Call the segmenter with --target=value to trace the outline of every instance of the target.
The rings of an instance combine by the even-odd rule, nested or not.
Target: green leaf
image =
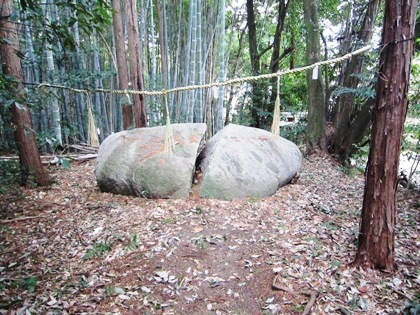
[[[105,242],[100,242],[98,243],[93,245],[93,247],[84,255],[82,259],[85,260],[91,259],[95,257],[100,256],[104,254],[112,249],[112,244]]]
[[[340,307],[339,311],[343,314],[346,315],[351,315],[351,312],[347,309],[343,307]]]
[[[59,157],[59,159],[58,157],[59,161],[62,165],[64,169],[70,169],[71,166],[70,161],[69,159]]]

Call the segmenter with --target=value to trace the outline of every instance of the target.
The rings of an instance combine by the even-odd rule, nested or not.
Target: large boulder
[[[230,200],[249,196],[258,197],[266,197],[274,194],[278,188],[288,183],[298,171],[301,165],[302,157],[299,148],[293,143],[281,137],[276,138],[273,134],[265,130],[237,125],[229,124],[208,141],[205,148],[200,156],[201,160],[200,165],[203,177],[199,193],[200,197]]]
[[[201,150],[204,143],[205,124],[174,124],[172,127],[175,145],[175,151],[173,157],[165,152],[165,126],[127,130],[113,134],[106,138],[99,149],[95,171],[98,186],[102,191],[120,194],[140,196],[155,198],[187,198],[190,192],[195,168],[196,159]]]

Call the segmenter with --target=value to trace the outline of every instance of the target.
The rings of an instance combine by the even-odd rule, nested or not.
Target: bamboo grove
[[[71,0],[23,0],[13,2],[13,11],[10,16],[0,16],[16,26],[18,33],[26,104],[30,109],[38,146],[44,151],[51,151],[66,144],[88,141],[88,111],[92,111],[100,141],[112,133],[124,129],[164,124],[166,116],[165,105],[167,100],[171,123],[194,122],[206,122],[211,135],[230,122],[269,129],[277,92],[276,81],[272,80],[208,89],[200,89],[168,94],[166,101],[163,97],[97,92],[77,93],[67,89],[37,88],[44,82],[82,89],[141,90],[155,91],[183,86],[197,85],[239,77],[269,73],[290,69],[345,54],[371,42],[375,35],[380,33],[381,1],[342,2],[335,0],[312,1],[278,0],[137,0],[97,0],[93,1]],[[344,162],[354,151],[355,145],[363,140],[370,125],[378,51],[373,51],[367,55],[355,57],[348,61],[320,69],[320,87],[311,88],[305,73],[282,77],[279,91],[283,112],[307,112],[311,106],[319,108],[315,117],[310,115],[292,130],[285,128],[282,132],[296,142],[307,126],[315,137],[307,144],[313,149],[319,146],[330,151]],[[15,141],[11,124],[10,106],[17,97],[9,86],[15,83],[3,70],[1,74],[0,150],[10,151],[15,149]],[[318,17],[314,24],[308,24],[312,15]]]

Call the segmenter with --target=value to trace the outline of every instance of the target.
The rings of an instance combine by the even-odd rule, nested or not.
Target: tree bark
[[[158,17],[159,42],[160,47],[161,59],[161,64],[163,88],[166,89],[168,88],[168,71],[167,64],[168,66],[166,51],[167,40],[164,35],[165,34],[164,29],[164,22],[162,4],[161,6],[160,0],[157,0],[156,2]]]
[[[189,81],[189,85],[195,85],[197,78],[196,74],[197,72],[197,12],[197,4],[198,0],[192,0],[192,7],[191,5],[192,10],[190,13],[192,17],[191,22],[191,52],[186,52],[191,54]],[[196,100],[195,98],[196,94],[196,90],[191,90],[187,92],[189,96],[187,114],[187,123],[194,123],[194,112],[196,104]]]
[[[107,108],[105,100],[105,94],[102,92],[96,92],[94,97],[95,101],[95,109],[98,114],[98,118],[100,122],[97,127],[102,131],[99,136],[101,141],[108,137],[109,133],[109,126],[110,126],[108,118],[109,117]],[[99,47],[97,43],[97,33],[95,28],[92,35],[93,44],[95,48],[93,55],[93,66],[95,74],[95,89],[102,89],[104,88],[102,76],[102,71],[100,61],[99,51]]]
[[[374,111],[374,119],[372,131],[372,139],[368,162],[367,179],[365,188],[362,212],[362,221],[359,236],[359,244],[355,264],[367,268],[374,268],[392,272],[395,268],[394,258],[397,176],[403,129],[408,103],[407,97],[411,62],[414,44],[414,31],[417,0],[386,0],[382,39],[383,46],[381,50],[380,65],[377,88],[377,96]]]
[[[204,82],[203,54],[202,50],[203,46],[202,31],[202,13],[203,9],[202,4],[202,0],[198,0],[197,3],[197,71],[197,84],[201,86]],[[197,105],[195,115],[195,122],[200,123],[204,122],[203,111],[203,89],[198,89],[196,92]],[[224,2],[224,0],[221,1]]]
[[[136,4],[136,0],[128,0],[125,5],[127,21],[128,47],[129,51],[130,71],[130,77],[132,84],[133,90],[138,91],[144,91],[142,59],[140,48],[137,13]],[[133,94],[133,107],[135,128],[146,127],[147,124],[145,99],[143,95],[139,94]]]
[[[308,90],[308,116],[307,147],[306,149],[308,154],[312,153],[317,150],[326,151],[325,121],[325,94],[320,67],[319,69],[309,70],[306,75]],[[320,30],[318,20],[318,15],[317,0],[303,0],[304,16],[306,31],[306,56],[308,64],[312,64],[321,61],[320,54],[321,49],[320,44]],[[313,77],[313,71],[318,71],[317,75]]]
[[[147,47],[148,62],[149,66],[148,68],[149,72],[149,77],[151,81],[152,89],[156,91],[156,86],[158,78],[157,75],[157,61],[158,59],[156,54],[155,35],[154,8],[153,10],[153,0],[150,0],[149,4],[150,16],[149,30],[151,35]],[[158,124],[161,117],[161,112],[163,111],[159,108],[156,96],[151,96],[149,105],[150,113],[150,119],[152,125]],[[149,55],[151,50],[151,56]]]
[[[369,128],[370,120],[365,117],[360,116],[357,110],[355,110],[355,94],[343,94],[338,98],[334,118],[335,133],[331,142],[331,152],[336,155],[339,160],[344,163],[353,151],[354,142],[350,144],[349,139],[353,138],[352,132],[357,131],[354,125],[361,125],[361,123],[366,122],[366,125],[361,128],[365,129]],[[358,43],[368,43],[371,41],[379,8],[380,0],[371,0],[367,5],[367,7],[360,30],[357,35],[357,39]],[[364,56],[360,55],[354,57],[349,61],[344,63],[343,72],[341,76],[341,85],[346,88],[355,89],[359,86],[360,80],[355,74],[361,73],[364,65]],[[346,38],[345,46],[351,46]],[[366,113],[366,108],[362,110]],[[356,121],[355,117],[360,120]],[[352,33],[352,30],[347,31]],[[350,38],[350,35],[345,36]]]
[[[2,6],[2,19],[0,19],[0,38],[9,40],[0,40],[0,51],[2,63],[3,73],[16,79],[14,90],[15,100],[12,106],[12,121],[15,132],[15,137],[19,153],[20,162],[23,169],[28,175],[32,175],[38,185],[43,186],[48,185],[49,179],[45,171],[42,166],[33,129],[29,110],[25,104],[25,98],[23,86],[23,74],[20,60],[17,54],[19,50],[18,35],[17,24],[10,21],[10,17],[13,10],[13,0],[4,0]]]
[[[269,68],[271,73],[275,73],[279,71],[280,67],[280,61],[287,56],[294,50],[294,46],[290,46],[286,49],[280,55],[281,48],[282,36],[284,29],[288,8],[291,1],[280,0],[278,4],[279,6],[278,10],[277,25],[274,37],[272,46],[273,50],[271,55],[270,64]],[[266,111],[270,113],[274,113],[275,102],[277,95],[277,78],[273,78],[271,81],[271,93]],[[270,115],[264,120],[264,125],[270,125],[274,116]]]
[[[279,62],[293,50],[289,48],[280,55],[282,33],[284,29],[287,11],[290,1],[282,0],[278,2],[278,14],[275,34],[274,35],[273,42],[260,52],[258,50],[258,44],[254,4],[254,0],[247,0],[246,3],[248,32],[250,57],[251,61],[252,75],[259,75],[264,69],[261,64],[261,57],[267,52],[273,49],[270,61],[268,68],[271,73],[276,73],[279,69]],[[270,92],[269,83],[256,81],[251,83],[252,91],[252,103],[251,112],[252,122],[251,126],[258,128],[264,128],[268,129],[271,125],[272,115],[274,108],[274,102],[276,98],[276,93]],[[274,88],[278,81],[274,80],[270,83]]]
[[[193,29],[194,9],[194,5],[195,1],[191,0],[189,7],[189,18],[188,27],[187,44],[185,53],[184,70],[184,86],[188,86],[190,83],[190,73],[191,57],[192,45]],[[188,122],[188,116],[190,105],[191,100],[190,99],[190,95],[191,95],[190,91],[183,91],[183,98],[181,107],[180,116],[182,122]]]
[[[61,114],[60,106],[58,102],[58,98],[54,95],[50,101],[51,103],[50,108],[51,114],[51,125],[54,131],[56,141],[56,145],[62,146],[63,142],[62,141]],[[53,50],[51,43],[47,42],[46,45],[47,69],[48,77],[49,81],[54,83],[57,75],[55,67]],[[44,0],[43,4],[45,7],[45,18],[48,22],[50,19],[50,8],[47,2]]]
[[[239,66],[240,62],[240,57],[242,53],[242,46],[243,40],[245,33],[245,27],[240,33],[238,40],[238,48],[235,54],[234,59],[235,60],[234,65],[232,71],[232,77],[236,77],[237,70]],[[231,87],[229,97],[229,99],[226,105],[225,126],[229,124],[230,122],[230,112],[232,108],[232,104],[233,98],[237,91],[235,91],[234,87]]]
[[[251,63],[252,71],[252,75],[256,75],[260,74],[260,58],[258,54],[257,38],[255,17],[254,6],[254,0],[246,0],[247,19],[248,31],[249,48]],[[261,124],[260,121],[260,117],[258,107],[263,107],[258,105],[257,103],[261,93],[261,87],[258,81],[251,83],[253,96],[253,99],[251,111],[252,122],[251,126],[254,127],[259,128]]]
[[[157,0],[156,3],[158,22],[159,40],[161,59],[161,65],[162,87],[164,89],[169,89],[169,84],[168,86],[169,80],[168,64],[167,47],[168,43],[165,30],[166,22],[164,18],[164,14],[163,10],[166,10],[160,2],[162,0]],[[163,113],[163,117],[166,117],[165,100],[163,100],[163,107],[162,109]],[[169,100],[169,96],[165,96],[168,98]]]
[[[112,0],[113,18],[113,29],[115,44],[115,49],[117,64],[118,82],[120,90],[128,90],[129,86],[128,70],[123,28],[122,19],[122,14],[120,0]],[[123,121],[123,129],[127,129],[133,125],[133,112],[131,104],[129,95],[124,95],[121,100]]]
[[[257,39],[256,26],[253,0],[246,0],[247,17],[248,33],[249,41],[250,59],[251,57],[252,75],[259,74],[260,70],[260,65],[257,44]]]
[[[220,27],[220,49],[219,54],[220,58],[219,69],[219,82],[225,81],[226,77],[225,54],[225,0],[221,0],[221,7],[220,16],[221,20]],[[225,86],[220,86],[218,90],[217,110],[215,130],[216,132],[220,131],[223,127],[223,115],[225,92]]]
[[[281,44],[281,37],[284,29],[287,10],[289,5],[290,1],[281,0],[279,3],[277,24],[276,31],[274,36],[273,45],[273,51],[271,57],[270,65],[270,69],[271,73],[278,72],[279,68],[279,61],[281,60],[280,56]]]
[[[84,93],[76,93],[75,96],[76,104],[77,126],[82,141],[88,140],[89,132],[87,126],[88,125],[86,111],[87,113],[85,95]],[[81,44],[79,26],[76,13],[69,9],[68,11],[70,15],[74,17],[76,21],[73,26],[73,31],[74,39],[76,46],[76,54],[73,60],[75,67],[79,73],[85,73],[87,70],[84,53],[81,48]],[[77,86],[80,90],[84,88],[84,83],[77,79]],[[76,5],[76,0],[73,0],[73,4]],[[90,97],[87,94],[86,97]]]
[[[183,2],[179,0],[179,10],[178,8],[179,15],[177,23],[176,47],[176,51],[174,63],[172,69],[174,69],[172,86],[177,87],[179,69],[180,67],[181,42],[181,32],[182,18]],[[173,108],[171,116],[171,120],[178,122],[179,120],[180,106],[181,102],[175,100],[175,93],[170,93],[170,103],[173,104]],[[176,103],[179,103],[179,105],[175,106]],[[182,92],[177,95],[182,95]]]

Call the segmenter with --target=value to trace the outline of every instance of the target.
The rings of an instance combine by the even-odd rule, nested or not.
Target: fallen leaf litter
[[[24,190],[24,198],[1,203],[0,246],[0,314],[192,314],[304,314],[309,305],[312,314],[400,314],[406,301],[418,298],[420,279],[419,269],[420,253],[418,192],[399,191],[396,251],[397,272],[392,275],[349,267],[355,253],[364,182],[362,176],[348,177],[330,158],[312,157],[305,160],[297,183],[283,187],[272,197],[225,201],[192,198],[185,200],[154,200],[100,193],[95,182],[92,161],[72,165],[70,170],[50,169],[57,182],[48,189]]]

